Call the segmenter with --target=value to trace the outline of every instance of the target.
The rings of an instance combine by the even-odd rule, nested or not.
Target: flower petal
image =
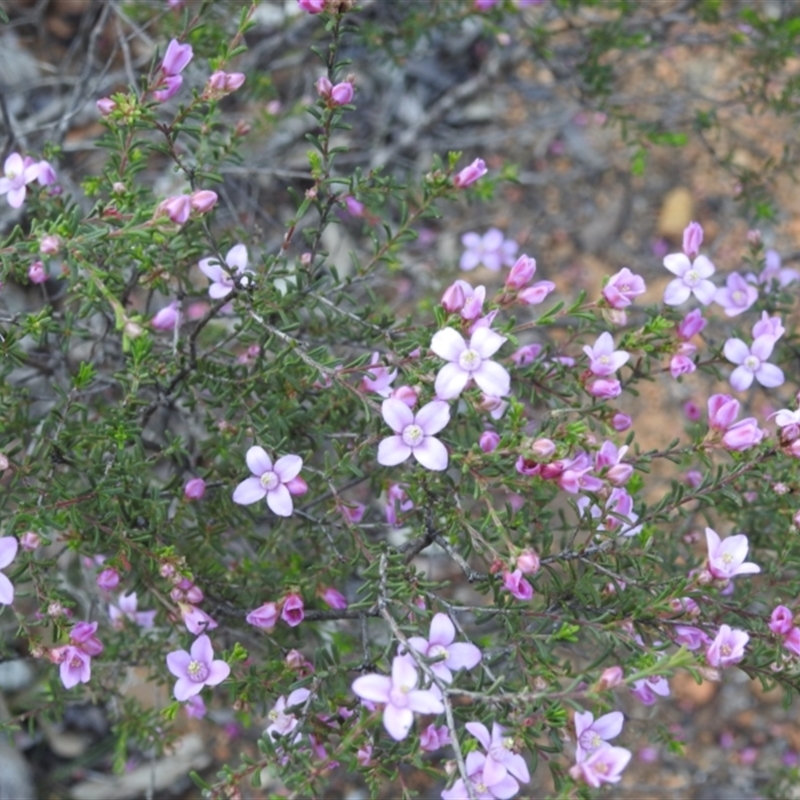
[[[445,663],[452,669],[471,669],[479,663],[482,658],[482,654],[479,648],[472,643],[454,643],[448,647],[449,656]]]
[[[225,274],[217,258],[215,257],[209,257],[201,260],[198,265],[201,271],[213,282],[220,282]]]
[[[755,374],[745,367],[743,366],[738,366],[733,372],[730,377],[730,383],[732,387],[738,391],[746,391],[752,384]]]
[[[393,739],[399,741],[405,738],[408,734],[413,723],[413,712],[408,708],[400,709],[388,704],[384,710],[383,717],[384,727]]]
[[[241,482],[236,488],[232,496],[233,502],[242,505],[249,505],[261,500],[266,496],[267,492],[257,477],[250,477]]]
[[[209,686],[215,686],[222,682],[229,676],[231,671],[230,667],[225,661],[219,660],[213,660],[209,667],[209,674],[204,683]]]
[[[783,371],[778,367],[769,363],[762,363],[759,369],[756,371],[755,376],[759,383],[766,388],[773,388],[782,385],[785,379]]]
[[[716,292],[716,287],[711,281],[703,280],[698,283],[692,290],[692,292],[698,301],[704,305],[708,305],[713,302]]]
[[[737,338],[730,338],[725,343],[723,351],[726,358],[733,363],[739,365],[743,363],[746,358],[750,355],[750,350],[744,342]]]
[[[13,585],[8,577],[1,573],[0,574],[0,605],[9,605],[13,602],[14,596],[14,589]]]
[[[488,751],[491,745],[491,738],[488,729],[482,723],[476,722],[469,722],[464,725],[468,732],[472,734],[480,743],[484,748],[484,749]]]
[[[291,495],[285,484],[279,484],[276,488],[269,491],[266,497],[268,507],[277,515],[283,517],[289,517],[293,512],[293,503]]]
[[[200,693],[204,685],[203,683],[191,681],[187,678],[180,677],[175,684],[173,695],[174,694],[175,699],[182,702]]]
[[[438,397],[444,400],[453,399],[459,396],[467,384],[470,378],[470,373],[461,368],[458,364],[452,362],[444,365],[437,375],[435,381],[434,388]]]
[[[456,361],[464,350],[468,349],[466,343],[462,336],[453,328],[447,327],[437,332],[432,338],[430,347],[433,352],[440,357],[448,361]]]
[[[438,644],[446,647],[452,643],[455,638],[456,631],[453,623],[447,614],[442,613],[438,613],[433,617],[430,628],[429,638],[430,644]]]
[[[248,256],[245,244],[237,244],[230,249],[226,255],[225,260],[227,266],[231,268],[236,274],[240,274],[246,270],[248,265]]]
[[[376,674],[370,674],[359,677],[355,680],[351,687],[353,692],[361,698],[372,702],[383,703],[388,703],[392,686],[392,680],[387,676]]]
[[[502,336],[489,328],[482,328],[477,329],[470,339],[469,347],[477,352],[483,359],[487,359],[494,355],[507,340],[507,338]]]
[[[277,460],[273,468],[275,473],[278,475],[282,483],[288,483],[298,475],[303,465],[303,459],[297,455],[291,454],[282,457]]]
[[[418,690],[410,692],[407,696],[409,707],[412,711],[425,714],[435,714],[444,712],[444,707],[441,701],[429,690]]]
[[[248,449],[246,456],[246,463],[252,474],[259,477],[265,473],[273,470],[273,464],[271,458],[261,446],[254,446]]]
[[[4,568],[10,564],[14,559],[18,551],[18,542],[16,538],[12,536],[5,537],[0,537],[0,569]]]
[[[472,375],[478,387],[488,395],[501,397],[509,394],[510,390],[510,376],[506,369],[495,361],[487,360],[482,362],[479,368]]]
[[[214,657],[213,649],[209,637],[204,634],[197,638],[190,648],[192,658],[208,666],[210,665]]]
[[[384,420],[395,433],[400,434],[406,427],[414,422],[414,416],[413,412],[405,403],[398,399],[394,398],[388,398],[382,402],[381,409],[382,415]]]
[[[677,278],[669,283],[666,288],[664,294],[664,303],[672,306],[680,305],[686,301],[691,296],[691,289],[685,284],[681,278]]]
[[[209,296],[213,299],[221,299],[228,296],[233,291],[233,287],[220,282],[214,282],[209,287]]]
[[[686,255],[682,253],[673,253],[664,257],[663,262],[664,267],[672,273],[680,278],[691,268],[692,264]]]
[[[715,273],[715,267],[711,261],[704,255],[698,255],[692,264],[692,268],[701,278],[706,279]]]
[[[377,459],[379,464],[386,466],[394,466],[403,462],[408,459],[412,452],[412,448],[403,441],[402,437],[397,435],[388,437],[382,440],[379,445]]]
[[[759,358],[759,360],[764,361],[768,360],[773,350],[776,340],[776,338],[768,334],[763,334],[755,339],[750,349],[751,353]]]
[[[621,733],[624,721],[624,716],[620,711],[615,711],[598,718],[592,726],[593,730],[604,740],[608,740],[617,736]]]
[[[182,678],[187,675],[188,667],[192,659],[191,655],[186,650],[181,650],[168,653],[166,657],[166,662],[169,670],[176,678]]]
[[[450,420],[450,408],[449,404],[443,401],[432,401],[421,408],[414,419],[414,422],[421,427],[426,436],[432,436],[436,434],[446,427]]]
[[[413,448],[412,452],[415,458],[421,465],[430,470],[435,471],[442,471],[448,468],[449,458],[447,450],[443,443],[439,440],[433,437],[426,437],[420,444]]]

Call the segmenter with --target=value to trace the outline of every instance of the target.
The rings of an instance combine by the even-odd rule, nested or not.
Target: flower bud
[[[214,191],[208,190],[199,190],[194,192],[190,196],[190,204],[193,210],[200,214],[205,213],[214,208],[218,200],[218,195]]]
[[[501,438],[495,431],[484,431],[481,435],[479,441],[479,445],[482,451],[486,453],[493,452],[497,447]]]
[[[320,597],[327,605],[336,610],[344,610],[349,606],[345,596],[333,587],[326,587],[320,591]]]
[[[320,14],[325,8],[327,0],[298,0],[298,4],[300,8],[310,14]]]
[[[464,291],[460,284],[459,280],[447,287],[441,299],[441,304],[448,313],[459,313],[464,306],[466,299]]]
[[[537,553],[531,549],[526,549],[517,557],[516,564],[516,568],[520,570],[523,574],[532,574],[537,572],[540,567],[540,559]]]
[[[45,282],[48,276],[43,264],[41,261],[36,261],[29,267],[28,274],[29,281],[34,284],[40,284]]]
[[[193,57],[193,50],[190,44],[180,44],[176,39],[172,39],[167,48],[161,67],[164,73],[169,76],[176,76],[186,67]]]
[[[277,623],[279,616],[279,610],[277,604],[273,602],[266,602],[263,605],[247,614],[246,621],[251,625],[266,630],[271,630]]]
[[[284,600],[280,616],[290,627],[295,627],[303,621],[304,617],[304,603],[302,597],[296,593],[290,593]]]
[[[488,171],[484,162],[481,158],[476,160],[456,174],[453,180],[455,188],[465,188],[469,186],[485,175]]]
[[[172,331],[179,325],[181,316],[178,301],[174,301],[155,314],[150,323],[153,328],[158,331]]]
[[[683,233],[683,250],[686,256],[693,260],[698,255],[700,247],[703,241],[703,229],[698,223],[693,221],[686,228]]]
[[[529,451],[536,459],[543,460],[549,458],[556,452],[556,446],[553,441],[545,438],[541,438],[534,441],[530,446]]]
[[[513,266],[505,282],[505,287],[510,290],[519,290],[525,287],[534,276],[537,267],[535,259],[523,254],[517,260]]]
[[[621,383],[617,379],[599,378],[592,383],[587,389],[591,395],[600,399],[612,399],[618,397],[622,391]]]
[[[59,251],[61,244],[59,237],[54,235],[46,235],[41,239],[39,249],[40,253],[47,255],[53,255]]]
[[[598,691],[606,691],[616,687],[622,685],[624,681],[624,673],[621,667],[616,665],[607,668],[603,671],[598,682],[597,687]]]
[[[348,104],[352,101],[354,94],[354,88],[351,82],[345,81],[346,82],[341,82],[333,86],[330,92],[330,100],[335,105],[343,105]]]
[[[418,389],[405,385],[392,390],[390,397],[394,399],[399,399],[409,407],[413,409],[417,402],[419,394]]]
[[[204,496],[206,488],[206,484],[204,480],[198,477],[189,480],[184,487],[184,497],[188,500],[199,500]]]
[[[107,116],[113,112],[117,107],[117,103],[108,97],[100,98],[96,103],[97,109],[102,116]]]
[[[120,576],[117,570],[113,568],[106,568],[98,574],[96,581],[99,588],[104,591],[111,591],[119,585],[120,580]]]
[[[20,537],[20,547],[27,552],[31,552],[41,545],[41,541],[40,536],[36,533],[32,531],[27,531]]]
[[[316,81],[315,85],[319,95],[324,98],[328,98],[331,94],[332,86],[331,82],[328,77],[323,75]]]
[[[189,195],[182,194],[170,197],[161,202],[156,209],[156,217],[164,215],[168,216],[170,220],[180,225],[184,224],[188,219],[192,210],[191,199]]]
[[[615,431],[621,432],[629,429],[632,424],[632,418],[624,413],[618,412],[612,417],[611,424]]]

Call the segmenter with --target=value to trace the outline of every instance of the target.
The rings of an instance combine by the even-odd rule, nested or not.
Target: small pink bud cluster
[[[758,421],[754,418],[746,418],[736,422],[740,407],[739,402],[727,395],[715,394],[710,397],[708,403],[709,426],[712,432],[710,441],[721,437],[721,443],[727,450],[742,451],[759,443],[765,435],[763,430],[758,427]]]
[[[183,194],[169,197],[156,206],[155,217],[166,216],[173,222],[179,225],[186,224],[192,212],[203,214],[208,212],[216,205],[218,198],[217,194],[210,190],[199,190],[189,194]]]
[[[800,656],[800,628],[794,625],[794,616],[789,608],[780,604],[772,611],[769,627],[772,632],[781,637],[781,640],[784,647],[796,656]]]
[[[334,85],[326,76],[321,76],[316,83],[316,87],[319,94],[327,103],[328,107],[334,107],[348,104],[352,102],[354,95],[353,81],[349,79]]]
[[[180,74],[193,58],[193,50],[190,44],[180,44],[176,39],[172,39],[167,48],[161,67],[159,80],[157,85],[164,88],[156,89],[153,93],[154,99],[158,102],[164,102],[174,96],[182,86],[183,78]]]
[[[245,81],[245,75],[242,73],[228,73],[218,70],[211,74],[204,90],[203,97],[207,99],[218,99],[239,89]]]
[[[60,678],[66,690],[72,688],[79,683],[87,683],[91,677],[91,658],[101,653],[104,647],[95,634],[99,623],[80,622],[73,626],[69,636],[69,644],[54,648],[50,653],[51,660],[55,663],[60,664]]]
[[[169,597],[177,604],[179,611],[187,630],[196,635],[215,629],[219,625],[211,616],[197,606],[204,601],[204,593],[190,578],[182,576],[168,564],[162,565],[161,573],[172,580],[174,584]]]
[[[48,161],[42,160],[37,162],[29,156],[23,157],[17,152],[13,152],[5,160],[3,168],[3,174],[0,178],[0,194],[6,194],[9,205],[13,208],[20,208],[24,202],[27,194],[27,185],[35,180],[42,186],[47,186],[53,184],[58,180],[53,167]]]
[[[280,618],[291,627],[296,627],[304,620],[304,602],[301,596],[295,592],[291,592],[278,602],[266,602],[256,609],[247,614],[246,620],[250,625],[271,632]],[[328,597],[335,603],[339,600],[329,593]],[[346,608],[346,600],[340,595],[344,602]],[[335,590],[328,590],[335,593]]]

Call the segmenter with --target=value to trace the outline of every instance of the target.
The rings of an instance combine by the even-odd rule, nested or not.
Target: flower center
[[[410,447],[414,447],[420,444],[425,435],[423,430],[419,425],[412,423],[404,428],[402,435],[403,442]]]
[[[627,284],[622,284],[619,289],[619,290],[622,294],[627,293],[631,291],[630,286]]]
[[[274,490],[280,484],[280,480],[277,474],[271,470],[261,475],[260,480],[262,487],[268,491]]]
[[[82,666],[82,661],[77,655],[73,655],[68,665],[72,668],[78,668]]]
[[[694,287],[700,280],[700,276],[694,269],[690,269],[684,276],[684,283],[689,286]]]
[[[753,372],[757,371],[759,368],[761,363],[759,359],[755,356],[751,354],[744,360],[743,365],[749,370]]]
[[[603,762],[599,762],[593,765],[593,770],[597,773],[604,775],[609,772],[609,767],[607,763]]]
[[[488,792],[488,788],[485,783],[479,782],[474,784],[476,790],[478,794],[484,794]]]
[[[505,737],[502,741],[502,747],[508,751],[512,751],[514,745],[514,741],[512,737]]]
[[[731,553],[726,552],[721,556],[721,560],[724,564],[729,565],[733,562],[733,557]]]
[[[390,692],[390,699],[391,705],[400,708],[404,708],[409,704],[408,695],[411,690],[410,686],[400,685],[402,686],[392,688]]]
[[[437,644],[431,647],[428,652],[428,657],[432,659],[437,659],[442,661],[446,660],[449,656],[448,650],[442,645]]]
[[[209,672],[208,667],[200,661],[192,660],[187,667],[187,671],[189,679],[194,682],[204,682],[208,676]]]
[[[732,298],[733,302],[737,305],[744,305],[745,299],[744,293],[740,290],[737,290],[732,293]]]
[[[460,355],[458,361],[460,367],[467,371],[475,371],[481,364],[482,358],[474,349],[465,349]]]
[[[732,649],[729,644],[724,644],[720,646],[720,651],[723,656],[727,656],[731,655]]]

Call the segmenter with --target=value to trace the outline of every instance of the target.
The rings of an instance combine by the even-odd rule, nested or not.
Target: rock
[[[659,235],[679,240],[685,228],[692,220],[694,205],[692,195],[687,187],[676,187],[668,192],[664,197],[659,215],[657,229]]]
[[[0,742],[0,800],[37,800],[37,795],[33,783],[29,766],[23,756],[4,742]]]

